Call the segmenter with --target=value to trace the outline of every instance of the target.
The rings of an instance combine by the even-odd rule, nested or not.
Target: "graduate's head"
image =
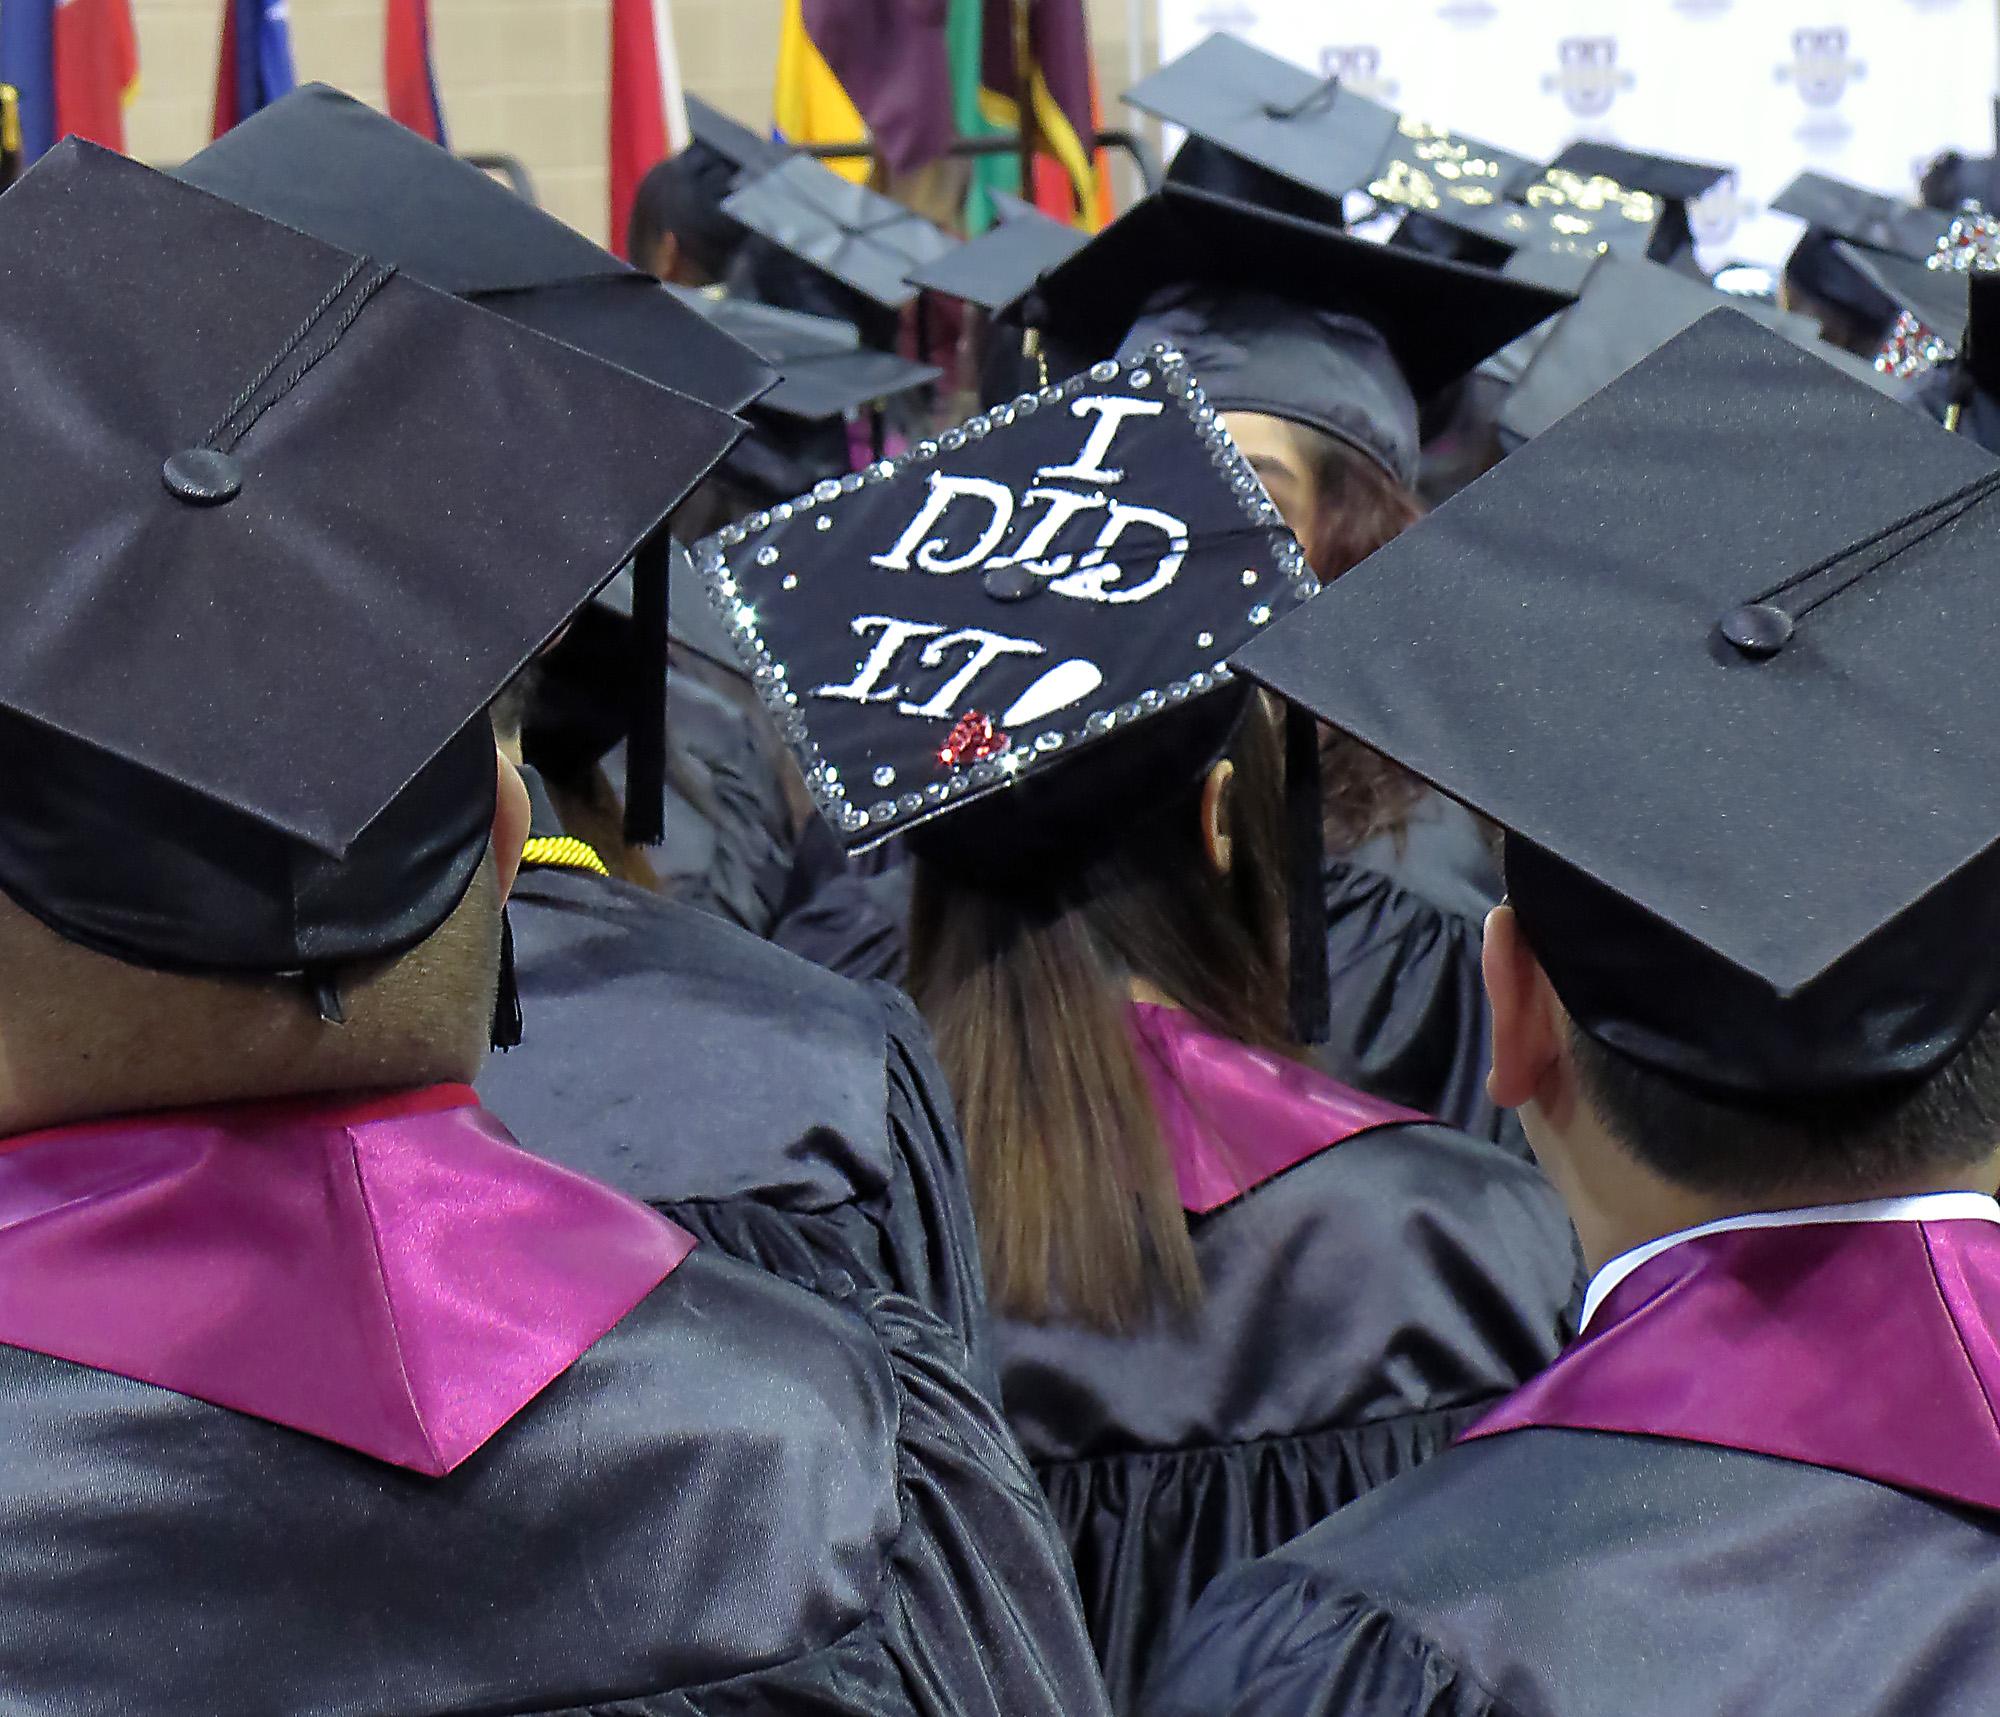
[[[1534,949],[1520,913],[1505,905],[1489,919],[1483,960],[1493,1017],[1492,1095],[1497,1103],[1519,1110],[1537,1153],[1577,1207],[1607,1200],[1643,1201],[1648,1177],[1662,1201],[1723,1210],[1842,1201],[1961,1185],[1991,1192],[2000,1181],[2000,1019],[1988,1016],[1926,1072],[1859,1080],[1838,1091],[1721,1089],[1607,1043],[1577,1020]],[[1716,998],[1720,1025],[1727,1029],[1728,1005]]]
[[[1129,1329],[1161,1307],[1186,1308],[1201,1288],[1171,1166],[1134,1051],[1128,1014],[1135,994],[1180,1005],[1215,1033],[1260,1048],[1291,1048],[1287,1003],[1287,866],[1282,719],[1267,699],[1223,694],[1162,719],[1165,726],[1016,790],[1021,803],[947,819],[919,846],[910,927],[910,988],[932,1027],[966,1138],[990,1295],[1002,1314]],[[1090,814],[1109,793],[1127,806],[1112,822]],[[1143,803],[1125,792],[1134,774],[1149,782]]]
[[[1717,310],[1674,338],[1238,657],[1236,665],[1505,826],[1509,909],[1494,922],[1495,1098],[1530,1107],[1530,1137],[1587,1139],[1601,1093],[1603,1127],[1682,1178],[1654,1182],[1665,1204],[1704,1182],[1786,1199],[1963,1159],[1991,1110],[1955,1097],[1979,1090],[1980,1053],[1946,1077],[2000,1002],[2000,790],[1986,737],[1996,696],[1983,641],[1999,611],[1988,573],[2000,464],[1732,310]],[[1733,1167],[1720,1140],[1740,1128]],[[1689,1165],[1667,1154],[1681,1130]]]
[[[0,388],[14,402],[0,488],[9,594],[23,622],[0,641],[0,890],[10,907],[4,1042],[14,1089],[43,1103],[147,1104],[386,1073],[400,1041],[421,1071],[467,1068],[468,1017],[493,1023],[493,949],[501,885],[525,827],[519,777],[498,765],[485,705],[519,667],[662,521],[685,436],[698,469],[728,442],[729,420],[652,384],[134,163],[71,140],[48,154],[0,206],[0,253],[10,258]],[[138,239],[160,254],[165,275],[74,298],[79,262]],[[342,1047],[351,993],[376,1022]]]
[[[722,281],[746,236],[744,229],[722,211],[722,202],[733,186],[733,166],[698,143],[654,165],[639,182],[630,219],[626,254],[635,266],[670,284],[702,288]]]
[[[499,759],[489,839],[446,916],[409,948],[348,963],[338,974],[339,1023],[327,1021],[313,993],[295,977],[167,971],[113,957],[60,934],[22,906],[0,897],[0,1046],[0,1136],[99,1115],[248,1099],[472,1081],[489,1051],[500,972],[502,904],[515,876],[528,822],[527,795],[517,771]]]

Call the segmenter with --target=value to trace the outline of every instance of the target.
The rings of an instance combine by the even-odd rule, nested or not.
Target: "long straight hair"
[[[1258,693],[1229,745],[1231,869],[1223,876],[1207,861],[1201,825],[1201,783],[1177,792],[1110,842],[1004,886],[918,859],[911,922],[910,989],[932,1027],[968,1143],[971,1185],[991,1299],[1000,1314],[1037,1322],[1065,1320],[1108,1331],[1135,1330],[1163,1309],[1182,1314],[1198,1304],[1203,1289],[1173,1170],[1131,1032],[1130,987],[1136,978],[1172,998],[1209,1030],[1253,1046],[1289,1052],[1285,971],[1286,886],[1281,721]]]

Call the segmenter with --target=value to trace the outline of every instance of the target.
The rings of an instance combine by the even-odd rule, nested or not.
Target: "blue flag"
[[[54,0],[5,0],[0,5],[0,80],[17,88],[23,140],[23,159],[31,163],[56,142],[56,93],[54,69]]]
[[[225,0],[225,17],[214,113],[213,134],[218,137],[246,118],[290,92],[296,84],[289,28],[287,0]]]

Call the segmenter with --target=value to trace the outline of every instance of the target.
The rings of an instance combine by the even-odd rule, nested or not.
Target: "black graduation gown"
[[[1168,1638],[1211,1578],[1282,1544],[1339,1506],[1441,1450],[1492,1402],[1553,1359],[1567,1335],[1582,1266],[1567,1216],[1539,1172],[1491,1144],[1429,1126],[1396,1125],[1360,1134],[1301,1162],[1212,1213],[1188,1219],[1208,1296],[1192,1325],[1127,1337],[1003,1321],[998,1324],[1005,1408],[1049,1497],[1076,1566],[1087,1616],[1118,1710],[1129,1711]]]
[[[2000,1519],[1821,1467],[1699,1443],[1537,1427],[1465,1445],[1357,1504],[1265,1561],[1217,1584],[1186,1627],[1144,1707],[1148,1717],[1672,1717],[1906,1717],[2000,1713]]]
[[[696,910],[581,869],[541,864],[525,868],[508,905],[525,1026],[522,1045],[490,1059],[477,1085],[482,1099],[527,1147],[651,1204],[729,1253],[800,1278],[820,1269],[848,1270],[927,1306],[967,1344],[974,1381],[995,1389],[977,1245],[951,1101],[914,1006],[889,987],[851,984]],[[781,1214],[782,1223],[745,1222],[746,1204]],[[537,833],[551,827],[538,804]]]
[[[1059,1544],[1002,1422],[956,1368],[957,1341],[910,1303],[860,1293],[836,1304],[702,1248],[461,1467],[442,1478],[421,1477],[328,1443],[165,1390],[17,1348],[0,1356],[0,1710],[65,1716],[118,1711],[158,1717],[443,1717],[449,1713],[721,1717],[773,1712],[1077,1717],[1104,1709]]]
[[[1440,794],[1426,792],[1400,837],[1380,836],[1325,866],[1330,986],[1330,1031],[1315,1060],[1336,1079],[1527,1155],[1525,1140],[1511,1114],[1495,1109],[1484,1088],[1491,1061],[1491,1022],[1480,969],[1484,918],[1505,892],[1497,862],[1473,814]]]

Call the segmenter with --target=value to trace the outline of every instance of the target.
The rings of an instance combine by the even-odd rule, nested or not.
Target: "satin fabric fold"
[[[1428,1116],[1344,1086],[1312,1067],[1214,1035],[1181,1009],[1139,1003],[1131,1008],[1132,1027],[1162,1133],[1172,1155],[1183,1208],[1192,1215],[1212,1212],[1325,1148],[1373,1128],[1428,1121]]]
[[[1467,1442],[1536,1426],[1644,1434],[1781,1457],[1984,1510],[2000,1513],[2000,1339],[2000,1226],[1979,1219],[1893,1222],[1831,1222],[1729,1231],[1690,1239],[1638,1265],[1603,1301],[1585,1338],[1468,1432]]]
[[[434,1477],[459,1466],[684,1261],[694,1240],[638,1203],[521,1151],[466,1087],[448,1086],[355,1102],[307,1100],[160,1113],[53,1129],[0,1142],[0,1342],[167,1389],[292,1428]]]

